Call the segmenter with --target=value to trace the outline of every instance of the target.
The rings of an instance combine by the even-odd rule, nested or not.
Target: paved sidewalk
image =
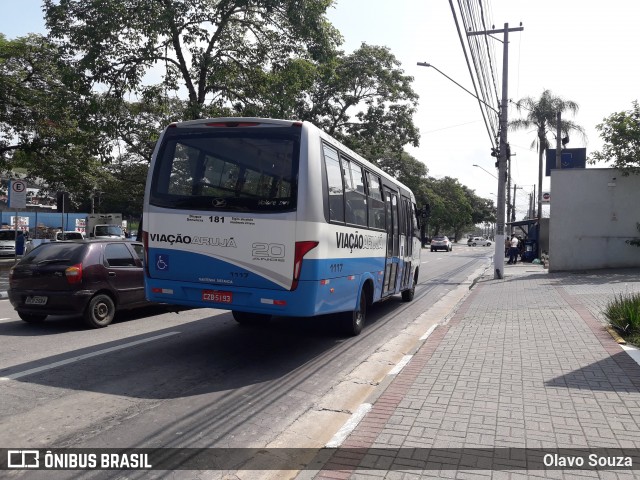
[[[299,473],[298,478],[384,478],[393,479],[434,478],[640,478],[640,401],[640,367],[605,330],[602,310],[615,293],[640,292],[640,269],[551,274],[538,265],[522,264],[506,267],[504,280],[482,277],[447,322],[438,326],[417,350],[408,364],[389,382],[379,389],[370,409],[324,467]],[[632,456],[633,468],[594,467],[591,463],[606,462],[622,454]],[[571,469],[561,462],[584,460],[582,469]],[[606,451],[602,448],[637,449],[629,451]],[[545,467],[545,461],[556,464]]]

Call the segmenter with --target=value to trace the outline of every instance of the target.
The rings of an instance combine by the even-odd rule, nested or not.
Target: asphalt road
[[[278,318],[261,327],[238,326],[228,311],[203,308],[170,314],[159,308],[117,315],[115,322],[105,329],[87,330],[76,318],[54,317],[37,326],[20,321],[7,299],[0,302],[0,448],[139,447],[262,447],[268,445],[286,446],[293,439],[308,446],[321,446],[332,436],[351,412],[339,403],[359,401],[379,383],[380,371],[392,368],[399,334],[450,291],[463,288],[470,275],[488,265],[494,248],[455,245],[453,252],[423,252],[420,280],[413,302],[403,303],[399,297],[371,307],[363,333],[357,337],[344,337],[333,318],[298,319]],[[51,478],[51,472],[10,472],[18,478]],[[113,472],[87,472],[82,478],[112,478]],[[56,478],[79,478],[78,472],[56,472]],[[125,478],[149,478],[138,471]],[[4,280],[8,273],[2,270],[0,277]]]

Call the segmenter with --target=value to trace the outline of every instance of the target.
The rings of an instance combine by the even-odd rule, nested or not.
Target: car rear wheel
[[[491,246],[491,242],[487,242],[486,246],[487,244],[487,246]]]
[[[115,305],[111,297],[105,294],[98,294],[91,299],[84,312],[83,317],[84,320],[87,325],[93,328],[102,328],[107,326],[112,322],[115,315]]]
[[[44,314],[36,314],[30,313],[18,312],[19,317],[24,321],[28,323],[40,323],[44,321],[48,315]]]

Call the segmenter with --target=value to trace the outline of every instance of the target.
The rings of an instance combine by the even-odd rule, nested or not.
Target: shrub
[[[624,294],[616,295],[612,301],[608,303],[607,307],[604,313],[610,324],[625,335],[636,335],[640,334],[640,293],[634,293],[630,294]]]

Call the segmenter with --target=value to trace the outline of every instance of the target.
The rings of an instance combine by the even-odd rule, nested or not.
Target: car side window
[[[138,257],[139,257],[140,261],[144,263],[144,248],[142,244],[133,244],[132,246]]]
[[[123,244],[108,244],[105,248],[105,261],[109,267],[125,267],[136,266],[135,259],[126,245],[122,243]]]

